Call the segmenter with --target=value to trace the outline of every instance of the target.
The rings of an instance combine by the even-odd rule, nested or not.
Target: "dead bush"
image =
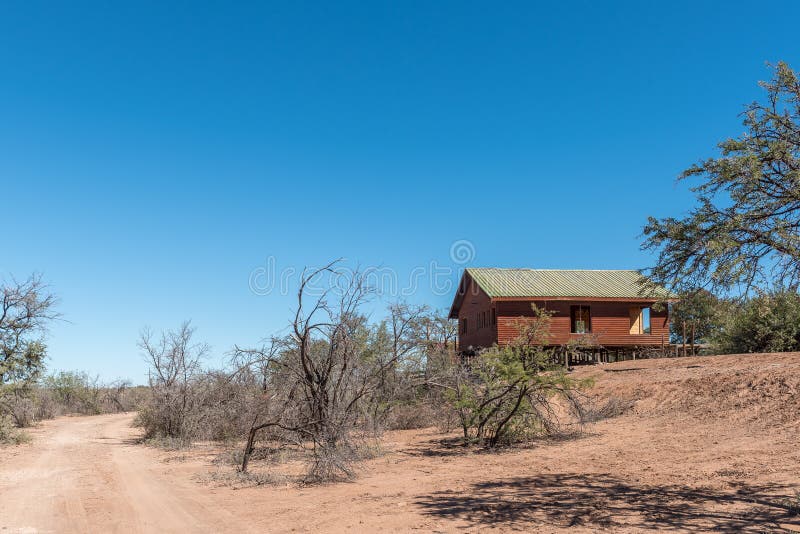
[[[385,407],[394,401],[394,393],[400,385],[400,357],[411,349],[402,336],[409,330],[410,320],[396,315],[391,330],[385,322],[375,328],[359,310],[370,292],[363,275],[356,273],[348,278],[340,274],[330,265],[303,274],[297,296],[297,308],[292,324],[292,334],[285,338],[273,338],[261,349],[236,349],[241,368],[256,369],[263,375],[264,393],[256,402],[256,410],[245,447],[241,469],[246,472],[257,438],[287,446],[303,448],[310,452],[310,461],[304,482],[325,482],[352,478],[355,473],[354,466],[363,456],[365,436],[380,429],[379,421],[386,413]],[[316,285],[324,274],[335,279],[327,290],[319,292]]]
[[[226,449],[215,456],[212,461],[212,464],[219,465],[223,465],[240,466],[243,459],[243,452],[239,446],[234,448]],[[258,457],[255,450],[251,458],[256,459],[263,459],[263,456]]]
[[[145,428],[145,439],[158,438],[174,438],[182,442],[189,441],[199,433],[202,423],[198,407],[200,403],[200,388],[196,387],[200,370],[200,362],[209,349],[206,345],[192,342],[194,331],[186,321],[178,330],[163,333],[157,342],[147,328],[141,333],[140,345],[150,366],[149,375],[149,394],[140,408],[136,423]]]
[[[438,418],[433,407],[427,403],[422,402],[414,404],[403,404],[393,407],[388,413],[386,417],[386,428],[392,430],[408,430],[413,429],[426,428],[434,425]]]
[[[616,397],[612,397],[603,402],[599,402],[596,398],[583,405],[579,412],[580,422],[587,423],[595,422],[620,416],[630,411],[635,406],[635,401]]]
[[[34,414],[35,420],[40,421],[54,418],[65,413],[63,406],[61,406],[52,391],[45,388],[40,387],[35,390],[33,396],[35,409]]]
[[[34,400],[30,392],[25,395],[16,395],[7,402],[7,407],[8,413],[17,427],[22,428],[33,426],[36,421],[36,409]]]
[[[198,478],[202,482],[206,482],[221,486],[233,487],[235,489],[268,485],[284,485],[291,481],[290,477],[284,475],[260,471],[250,471],[246,472],[225,470],[211,472]]]
[[[241,438],[250,428],[254,401],[261,391],[253,376],[247,373],[228,373],[201,369],[201,362],[209,350],[205,344],[192,342],[194,331],[186,321],[177,331],[163,333],[157,342],[147,330],[143,332],[140,344],[150,365],[149,386],[141,397],[135,424],[145,430],[145,438],[149,443],[165,447],[186,446],[197,440],[233,441]]]
[[[18,429],[10,416],[0,416],[0,444],[5,445],[16,445],[30,441],[30,436],[24,432]]]
[[[341,274],[334,262],[320,269],[303,273],[297,295],[297,307],[288,337],[272,337],[260,348],[248,349],[236,348],[234,359],[236,373],[251,373],[260,387],[259,395],[251,397],[252,417],[240,469],[245,472],[259,443],[275,444],[285,450],[306,451],[307,470],[303,483],[352,479],[359,461],[382,454],[376,438],[384,428],[417,428],[431,426],[438,418],[432,398],[441,398],[441,392],[431,385],[443,365],[451,360],[456,326],[443,314],[436,314],[424,306],[390,305],[388,318],[372,324],[360,309],[371,292],[362,273]],[[328,286],[318,284],[324,275],[331,280]]]
[[[797,491],[794,496],[785,499],[783,503],[787,510],[787,513],[792,516],[796,516],[800,515],[800,491]]]

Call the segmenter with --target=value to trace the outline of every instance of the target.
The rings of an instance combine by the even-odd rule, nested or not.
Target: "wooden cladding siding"
[[[459,350],[464,351],[470,348],[488,347],[497,342],[497,330],[491,319],[493,304],[488,295],[473,282],[470,278],[468,284],[464,289],[464,297],[458,314],[459,324],[458,328],[459,334]],[[480,328],[477,320],[478,314],[485,312],[487,317],[487,325]],[[466,334],[462,333],[462,322],[466,318],[468,327]]]
[[[624,346],[656,346],[669,342],[669,321],[667,309],[658,310],[651,309],[651,330],[649,334],[631,334],[631,308],[647,306],[647,303],[638,302],[579,300],[572,301],[559,300],[555,301],[499,301],[494,303],[497,308],[497,336],[493,339],[499,344],[507,344],[517,336],[519,320],[526,321],[535,320],[531,305],[533,303],[554,313],[552,317],[550,344],[557,345],[566,343],[571,339],[579,339],[581,334],[570,334],[570,306],[578,305],[590,307],[591,325],[591,333],[596,336],[599,343],[605,347]]]

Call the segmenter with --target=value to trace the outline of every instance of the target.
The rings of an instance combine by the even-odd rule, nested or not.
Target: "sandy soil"
[[[595,377],[593,396],[633,401],[633,408],[624,415],[592,424],[580,438],[542,442],[531,447],[485,452],[452,446],[434,429],[388,433],[384,444],[389,453],[366,464],[357,482],[307,488],[292,485],[240,488],[209,483],[209,473],[232,469],[211,464],[217,450],[210,446],[168,453],[134,443],[138,431],[130,427],[132,414],[57,419],[32,430],[33,443],[0,449],[0,532],[247,532],[326,531],[482,531],[745,532],[800,531],[800,516],[794,514],[794,494],[800,490],[800,353],[635,361],[583,368],[575,375]]]

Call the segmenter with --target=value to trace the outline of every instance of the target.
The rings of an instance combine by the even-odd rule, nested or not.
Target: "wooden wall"
[[[497,330],[491,320],[491,312],[493,305],[489,296],[469,277],[465,277],[468,282],[459,313],[459,341],[458,346],[459,350],[464,351],[470,348],[489,347],[496,343],[497,337]],[[478,328],[477,317],[478,312],[487,312],[487,327]],[[464,317],[468,322],[468,330],[466,334],[461,334],[461,322]]]
[[[651,334],[630,334],[631,321],[629,309],[633,306],[646,306],[646,303],[639,303],[612,301],[540,301],[535,303],[539,307],[543,307],[553,312],[551,327],[551,344],[564,344],[571,338],[579,338],[581,334],[570,334],[570,306],[577,305],[591,306],[591,333],[597,336],[599,343],[607,347],[620,346],[662,345],[662,337],[665,344],[669,344],[669,319],[666,307],[659,311],[651,309]],[[533,320],[532,302],[518,301],[500,301],[495,303],[497,310],[497,342],[501,344],[508,343],[517,336],[517,325],[520,320]]]

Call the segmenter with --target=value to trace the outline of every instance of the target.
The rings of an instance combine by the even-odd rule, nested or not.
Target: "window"
[[[590,306],[577,305],[579,306],[570,306],[571,332],[581,334],[591,332],[591,327]]]
[[[491,311],[491,316],[492,326],[496,326],[497,324],[496,310],[493,307]]]
[[[462,324],[461,333],[463,334],[467,334],[468,330],[468,322],[467,318],[462,318]]]
[[[630,310],[630,334],[634,335],[649,334],[651,333],[651,309],[648,307],[632,307]]]

